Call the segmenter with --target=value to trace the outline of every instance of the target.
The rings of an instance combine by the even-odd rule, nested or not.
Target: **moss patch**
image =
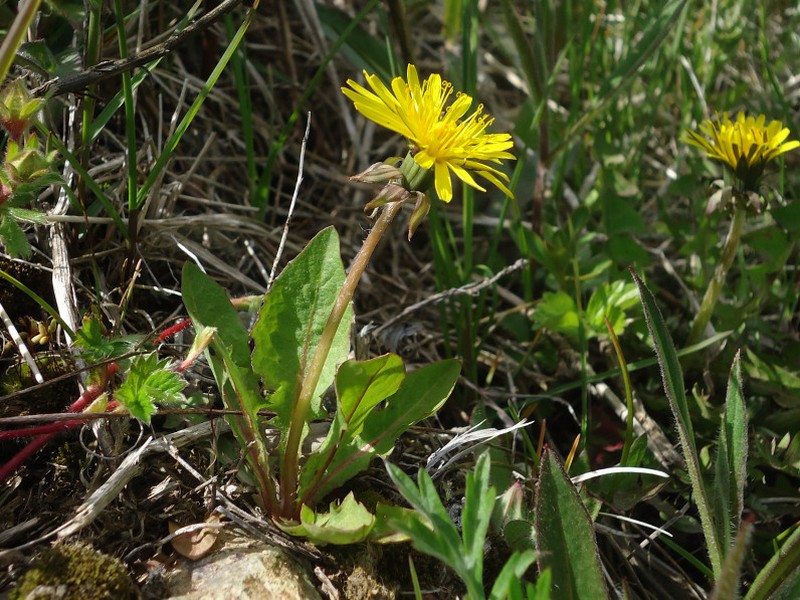
[[[90,546],[79,543],[57,545],[43,553],[34,566],[21,579],[18,586],[10,595],[10,600],[23,600],[37,587],[43,586],[51,591],[40,597],[52,597],[56,595],[64,600],[107,599],[124,599],[133,597],[134,585],[124,565],[117,559],[97,552]]]

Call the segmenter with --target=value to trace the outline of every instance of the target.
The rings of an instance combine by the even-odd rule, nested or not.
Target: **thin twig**
[[[479,281],[469,283],[457,288],[452,288],[430,296],[423,300],[407,307],[401,312],[373,331],[376,335],[390,327],[396,323],[407,319],[409,315],[431,304],[435,304],[452,298],[457,296],[466,295],[474,296],[484,289],[491,286],[504,277],[514,272],[522,269],[529,263],[528,259],[521,258],[498,272],[490,278],[485,278]]]
[[[288,235],[290,223],[294,210],[303,178],[305,151],[310,132],[311,114],[309,110],[305,132],[302,140],[299,159],[298,172],[295,185],[288,212],[276,254],[267,284],[267,289],[270,289],[276,276],[276,272],[281,258]]]
[[[55,78],[34,89],[32,93],[34,96],[55,95],[81,91],[90,86],[147,64],[166,55],[189,37],[207,28],[230,12],[241,3],[241,0],[224,0],[217,7],[180,30],[173,32],[167,40],[124,59],[101,61],[88,70],[68,77],[60,78]]]

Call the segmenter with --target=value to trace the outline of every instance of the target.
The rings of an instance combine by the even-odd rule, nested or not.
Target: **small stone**
[[[309,577],[310,570],[284,552],[280,548],[246,538],[223,532],[219,538],[224,541],[221,549],[198,561],[179,559],[176,567],[167,577],[167,597],[171,600],[258,600],[269,598],[288,600],[311,600],[322,599]]]

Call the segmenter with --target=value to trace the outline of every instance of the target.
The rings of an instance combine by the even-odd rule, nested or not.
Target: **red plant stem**
[[[42,435],[38,437],[30,442],[7,462],[0,467],[0,482],[4,481],[20,466],[29,458],[50,441],[57,434]]]
[[[27,431],[24,435],[36,435],[36,432],[30,434],[30,430],[39,430],[39,435],[16,454],[7,462],[0,467],[0,482],[4,481],[20,466],[29,458],[61,432],[81,425],[85,422],[77,419],[61,423],[57,423],[44,426],[4,432],[0,439],[21,436],[9,435]],[[91,386],[69,407],[68,412],[76,413],[82,411],[93,402],[106,390],[108,379],[117,371],[118,367],[114,362],[107,366],[105,375],[100,383]],[[116,402],[111,402],[108,407],[116,406]]]
[[[82,420],[68,420],[50,424],[25,428],[4,431],[0,431],[0,440],[13,439],[23,437],[30,437],[49,434],[67,430],[86,422]]]
[[[191,323],[191,319],[185,318],[173,325],[162,331],[156,339],[156,344],[161,343],[168,339],[172,337],[181,331],[187,328]]]

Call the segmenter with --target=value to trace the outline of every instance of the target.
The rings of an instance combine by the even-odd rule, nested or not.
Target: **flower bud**
[[[9,133],[11,139],[19,142],[23,134],[29,130],[42,103],[41,99],[31,97],[21,80],[16,80],[0,92],[0,123]]]

